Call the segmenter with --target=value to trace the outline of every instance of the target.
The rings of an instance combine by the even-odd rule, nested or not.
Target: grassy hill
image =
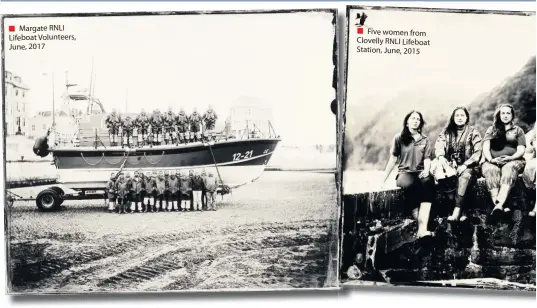
[[[423,132],[434,141],[445,124],[454,108],[463,105],[469,109],[472,124],[484,135],[486,128],[491,125],[494,111],[502,103],[511,103],[516,110],[516,123],[527,132],[535,122],[536,91],[535,87],[536,77],[536,58],[532,57],[521,70],[488,92],[475,97],[465,97],[464,93],[451,93],[454,91],[447,85],[441,85],[435,89],[427,88],[397,93],[367,120],[362,116],[360,122],[353,119],[347,122],[344,145],[344,157],[343,168],[356,169],[383,169],[388,160],[390,143],[394,135],[402,129],[404,115],[412,109],[420,110],[423,114],[426,124]],[[347,117],[353,117],[353,113],[367,113],[347,106]],[[375,106],[375,101],[370,103]]]

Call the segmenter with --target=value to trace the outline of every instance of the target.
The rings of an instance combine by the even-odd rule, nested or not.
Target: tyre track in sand
[[[67,256],[47,256],[47,260],[18,266],[14,271],[14,286],[32,287],[36,291],[56,291],[73,289],[80,291],[173,290],[190,289],[202,284],[208,277],[199,276],[207,267],[224,259],[239,264],[251,262],[266,263],[273,259],[265,253],[280,249],[289,254],[289,248],[299,248],[293,257],[301,259],[304,253],[299,250],[323,249],[328,245],[327,232],[330,221],[324,220],[309,220],[285,223],[255,224],[221,228],[206,228],[201,230],[168,234],[158,234],[125,240],[117,239],[115,243],[93,246],[89,250],[83,251]],[[219,287],[217,283],[212,285],[204,285],[203,289]],[[279,252],[275,254],[285,259],[285,253]],[[241,277],[248,277],[247,273],[242,273]],[[280,283],[273,279],[269,283]],[[317,247],[311,248],[312,242]],[[321,255],[327,252],[317,252]],[[213,276],[218,273],[208,273]],[[235,276],[231,273],[228,278]]]

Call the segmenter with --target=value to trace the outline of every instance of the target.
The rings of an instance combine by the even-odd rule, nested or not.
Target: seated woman
[[[445,128],[439,135],[435,143],[435,154],[436,158],[432,164],[439,166],[444,166],[448,165],[456,169],[457,185],[454,208],[452,213],[448,218],[449,221],[466,220],[464,203],[468,187],[472,184],[476,177],[476,167],[478,167],[482,151],[482,139],[480,134],[474,127],[469,125],[470,118],[468,110],[464,107],[456,107],[452,113]]]
[[[405,201],[406,205],[411,205],[413,218],[418,220],[418,227],[417,236],[420,238],[434,235],[428,229],[429,218],[432,202],[435,196],[434,189],[434,182],[429,173],[431,152],[432,148],[429,139],[421,133],[424,123],[422,114],[418,111],[412,111],[405,116],[402,131],[395,136],[391,148],[391,156],[385,170],[384,184],[398,162],[398,174],[396,180],[396,184],[405,192]]]
[[[525,152],[524,157],[526,161],[526,165],[522,174],[522,178],[526,187],[529,191],[529,194],[533,203],[533,208],[528,214],[529,216],[536,217],[536,204],[535,200],[536,188],[536,151],[535,146],[536,136],[535,127],[526,134],[526,139],[527,147]]]
[[[484,137],[483,146],[483,155],[481,167],[484,178],[494,204],[494,208],[492,212],[493,217],[497,218],[503,212],[510,213],[510,209],[504,206],[511,190],[514,185],[517,178],[524,168],[526,163],[523,157],[525,150],[526,143],[524,131],[518,126],[513,123],[515,116],[515,109],[509,104],[502,104],[496,111],[494,116],[493,125],[488,128]]]

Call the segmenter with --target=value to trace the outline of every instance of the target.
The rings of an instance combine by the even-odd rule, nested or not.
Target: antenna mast
[[[87,114],[89,115],[91,110],[91,106],[92,102],[91,101],[92,92],[93,82],[93,73],[94,59],[92,56],[92,63],[91,70],[90,83],[88,95],[88,99]]]

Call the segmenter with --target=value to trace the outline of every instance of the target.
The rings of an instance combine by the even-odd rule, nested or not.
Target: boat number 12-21
[[[233,161],[237,161],[243,159],[251,158],[253,154],[253,153],[252,149],[251,151],[248,151],[243,154],[241,153],[234,153],[233,156]]]

